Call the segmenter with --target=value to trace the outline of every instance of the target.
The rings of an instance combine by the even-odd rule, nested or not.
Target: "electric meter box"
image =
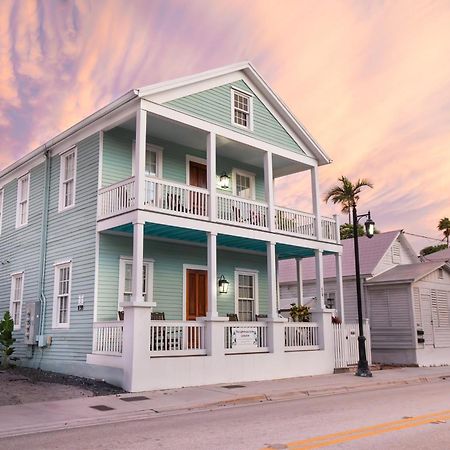
[[[25,330],[24,341],[26,345],[36,345],[36,336],[39,328],[40,318],[40,302],[25,303]]]

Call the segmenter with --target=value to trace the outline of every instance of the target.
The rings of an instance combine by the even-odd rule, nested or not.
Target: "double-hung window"
[[[0,189],[0,234],[1,234],[3,218],[3,213],[4,195],[4,189]]]
[[[251,130],[252,128],[252,96],[244,93],[240,91],[232,89],[232,124]]]
[[[55,265],[55,276],[53,318],[53,328],[68,328],[70,321],[71,286],[72,268],[72,262],[66,262]]]
[[[251,321],[255,320],[255,315],[259,313],[258,298],[258,274],[254,271],[238,270],[235,272],[236,288],[236,308],[240,321]]]
[[[28,222],[29,206],[30,184],[30,174],[26,174],[26,175],[18,179],[17,198],[16,228],[26,225]]]
[[[77,149],[74,148],[61,155],[60,181],[59,210],[60,211],[73,207],[75,204],[76,170]]]
[[[128,302],[132,300],[132,278],[133,264],[131,259],[125,259],[121,258],[120,261],[119,286],[119,305],[124,302]],[[149,260],[145,260],[142,269],[142,279],[143,301],[152,301],[153,293],[153,261]],[[120,306],[118,310],[123,310]]]
[[[18,330],[21,326],[21,313],[23,297],[24,283],[24,272],[16,273],[11,275],[11,288],[10,309],[10,313],[14,323],[14,330]]]
[[[246,199],[253,200],[255,199],[255,175],[249,172],[244,171],[236,169],[233,169],[233,193],[238,196]]]

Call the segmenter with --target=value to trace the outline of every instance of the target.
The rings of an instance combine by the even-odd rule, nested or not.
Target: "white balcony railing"
[[[268,206],[266,203],[254,201],[229,195],[217,194],[217,210],[218,220],[222,222],[232,223],[238,225],[248,226],[252,228],[268,229],[268,224],[267,218],[268,216]]]
[[[299,322],[301,323],[285,323],[285,351],[311,350],[315,350],[319,349],[318,331],[319,329],[317,323]]]
[[[315,215],[285,208],[275,207],[275,226],[278,231],[285,233],[303,236],[304,237],[315,237],[315,222],[316,220]]]
[[[264,322],[233,322],[224,324],[224,344],[225,354],[242,353],[268,352],[267,324]]]
[[[177,356],[202,355],[206,355],[205,334],[205,328],[204,323],[191,321],[152,321],[150,327],[150,339],[149,348],[151,356]]]
[[[104,218],[128,211],[135,207],[135,179],[132,177],[99,190],[98,213],[99,217]]]
[[[145,193],[144,206],[150,209],[156,209],[165,211],[179,215],[188,216],[199,218],[207,218],[209,214],[208,209],[209,190],[205,189],[163,180],[155,178],[146,178],[145,183]]]
[[[336,222],[334,219],[326,217],[322,217],[321,219],[322,227],[322,236],[323,240],[325,240],[335,242],[337,241],[337,235]]]
[[[122,356],[123,338],[123,321],[118,321],[116,322],[95,322],[93,328],[93,354],[98,354],[114,356]]]

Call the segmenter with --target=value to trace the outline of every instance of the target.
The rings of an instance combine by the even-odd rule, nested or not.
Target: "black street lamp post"
[[[357,298],[358,322],[359,328],[358,344],[359,356],[358,366],[355,375],[362,377],[373,377],[369,367],[366,354],[366,339],[364,335],[362,315],[361,281],[360,276],[359,248],[358,241],[358,223],[361,218],[367,217],[365,224],[365,231],[368,238],[372,238],[374,233],[374,223],[370,215],[370,210],[368,214],[358,215],[357,213],[356,206],[354,203],[352,207],[353,211],[353,235],[354,243],[355,267]]]

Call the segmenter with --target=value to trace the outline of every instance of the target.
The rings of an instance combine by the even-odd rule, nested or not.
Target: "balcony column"
[[[268,317],[272,319],[278,318],[277,299],[277,288],[276,265],[276,251],[274,242],[266,242],[267,250],[267,262],[268,284],[269,306],[269,312]]]
[[[274,195],[273,168],[272,152],[266,152],[264,156],[264,171],[265,193],[265,199],[268,204],[268,221],[267,225],[270,231],[275,231],[275,218]]]
[[[138,109],[136,116],[136,137],[135,148],[134,163],[135,187],[136,207],[139,209],[143,209],[145,198],[145,168],[146,146],[146,137],[147,115],[146,110]]]
[[[313,211],[315,218],[315,231],[316,239],[322,240],[321,212],[320,209],[320,192],[318,176],[318,167],[314,165],[311,169],[311,179],[312,191]]]
[[[343,323],[345,319],[344,312],[344,302],[342,270],[342,255],[336,252],[335,256],[336,278],[336,292],[335,297],[338,314]],[[338,214],[333,216],[335,221],[336,231],[336,235],[337,243],[339,244],[341,243],[340,234],[340,226]]]
[[[303,287],[302,266],[302,258],[296,258],[296,266],[297,286],[297,303],[299,306],[303,305]]]
[[[216,180],[217,176],[216,161],[216,133],[208,133],[207,138],[207,172],[208,182],[207,182],[209,193],[209,200],[208,204],[209,210],[209,216],[211,221],[216,221],[217,217],[217,191],[216,186],[217,182]]]
[[[208,283],[208,308],[207,315],[208,319],[218,318],[217,303],[217,234],[212,232],[207,232],[207,245]]]
[[[316,297],[317,301],[316,305],[318,309],[322,310],[325,309],[324,296],[324,283],[323,260],[323,250],[315,250],[316,287]]]

